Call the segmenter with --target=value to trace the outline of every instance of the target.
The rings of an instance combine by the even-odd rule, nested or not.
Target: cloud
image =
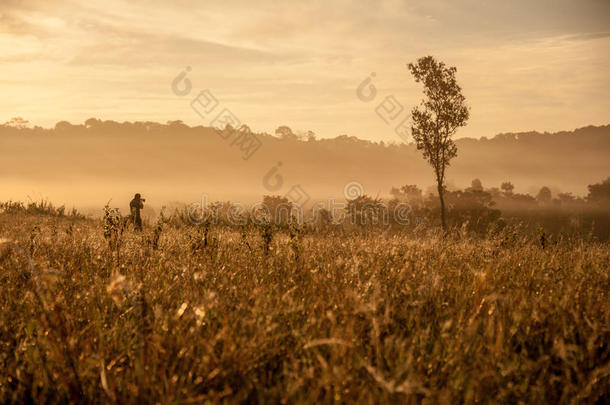
[[[213,63],[221,61],[225,63],[256,63],[261,61],[274,62],[278,56],[272,53],[244,47],[226,45],[204,40],[192,38],[113,30],[112,34],[105,43],[97,42],[83,46],[69,62],[73,64],[88,65],[98,64],[131,66],[151,64],[155,65],[171,63],[176,64],[187,62],[191,64],[200,63]]]
[[[565,38],[566,40],[575,41],[585,41],[598,39],[602,38],[606,38],[610,37],[610,31],[606,32],[601,32],[585,33],[574,35],[569,36]]]

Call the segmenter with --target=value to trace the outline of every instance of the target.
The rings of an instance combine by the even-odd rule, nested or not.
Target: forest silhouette
[[[277,134],[256,133],[262,145],[250,159],[244,160],[241,152],[220,136],[214,128],[186,125],[179,120],[163,124],[151,122],[120,122],[91,119],[76,125],[63,121],[49,129],[7,123],[0,128],[0,199],[24,200],[28,196],[33,199],[47,198],[54,202],[75,205],[79,208],[98,207],[110,199],[125,206],[135,189],[145,191],[153,205],[159,206],[175,201],[198,201],[204,192],[213,199],[252,202],[269,193],[263,183],[263,177],[281,161],[282,187],[273,193],[285,195],[292,185],[300,185],[314,199],[341,198],[345,183],[356,181],[362,184],[367,194],[387,197],[391,188],[415,183],[427,194],[433,190],[434,178],[414,144],[374,142],[343,135],[330,139],[316,139],[312,132],[294,131],[285,126],[278,128]],[[503,182],[511,181],[516,192],[536,195],[542,186],[547,186],[556,195],[564,191],[583,197],[588,193],[587,186],[604,180],[610,172],[610,125],[553,133],[507,133],[481,139],[461,138],[455,140],[459,152],[448,171],[446,185],[448,191],[468,187],[473,178],[479,178],[488,187],[500,187]]]

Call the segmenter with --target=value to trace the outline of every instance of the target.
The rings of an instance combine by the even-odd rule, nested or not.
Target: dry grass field
[[[302,403],[603,403],[610,400],[610,252],[608,244],[585,238],[557,238],[542,246],[539,239],[509,227],[486,238],[454,235],[446,237],[427,229],[284,231],[273,232],[267,253],[258,228],[211,227],[208,231],[170,223],[146,226],[142,234],[129,229],[106,238],[103,220],[15,211],[0,213],[0,402],[5,403]]]

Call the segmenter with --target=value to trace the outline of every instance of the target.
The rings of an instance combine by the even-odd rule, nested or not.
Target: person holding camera
[[[145,198],[141,198],[141,194],[137,193],[134,197],[130,204],[130,208],[132,220],[136,231],[142,231],[142,226],[141,211],[144,207]]]

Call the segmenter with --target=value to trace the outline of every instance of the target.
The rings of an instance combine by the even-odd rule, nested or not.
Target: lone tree
[[[433,56],[427,56],[417,60],[416,64],[408,63],[408,68],[418,83],[423,83],[425,97],[421,104],[412,110],[412,119],[411,132],[418,150],[422,150],[423,156],[434,169],[441,208],[441,221],[443,229],[447,230],[445,212],[444,191],[445,173],[451,159],[457,155],[457,148],[452,138],[459,127],[465,126],[469,116],[469,109],[465,103],[465,98],[461,92],[461,87],[457,84],[455,76],[457,69],[453,67],[448,67],[442,62],[438,62]]]

